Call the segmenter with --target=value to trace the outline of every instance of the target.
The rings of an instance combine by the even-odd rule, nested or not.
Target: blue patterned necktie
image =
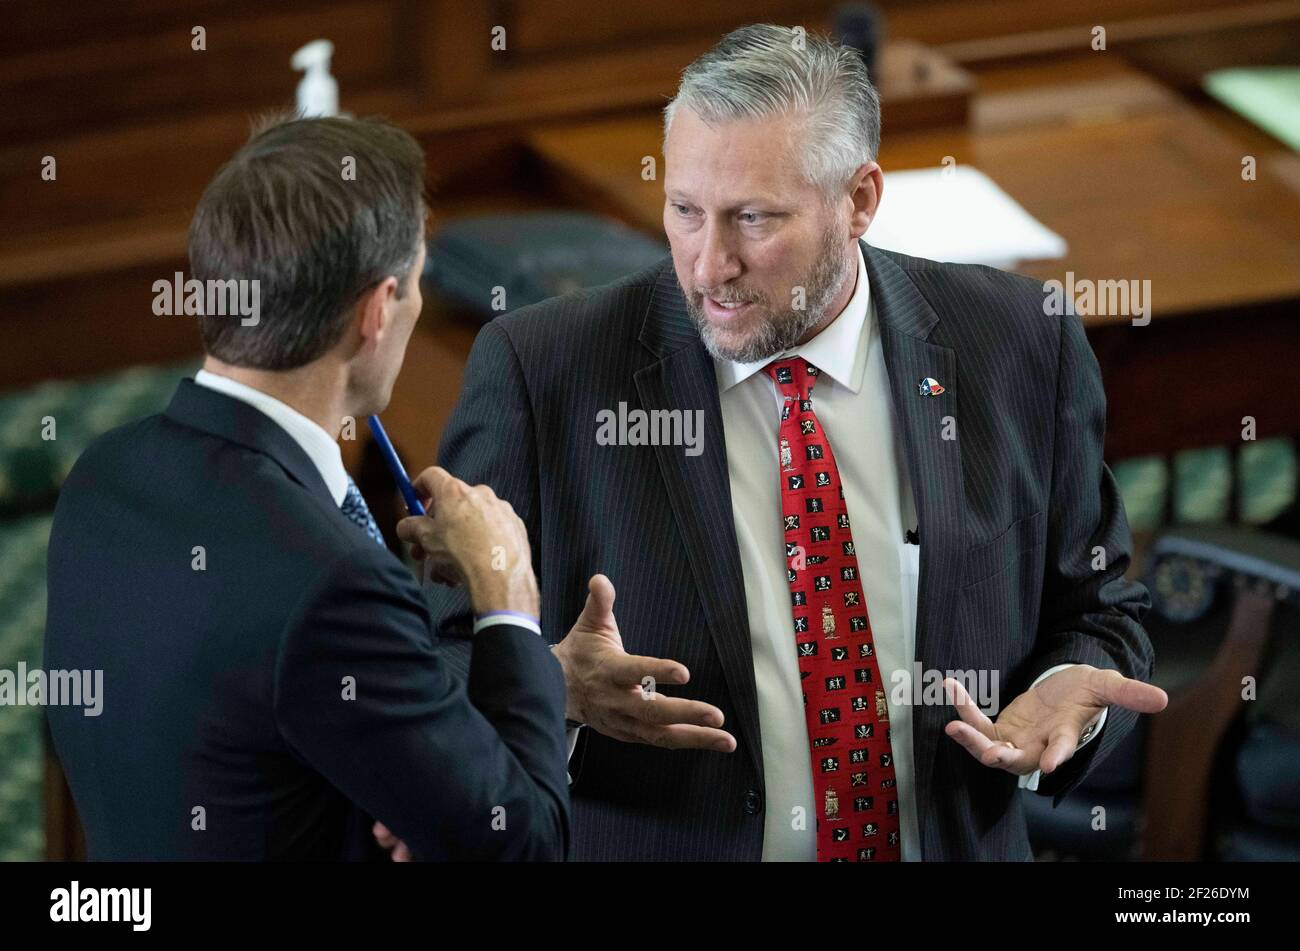
[[[347,519],[365,531],[367,535],[380,545],[386,547],[383,536],[355,482],[349,475],[346,495],[341,505],[341,511]]]

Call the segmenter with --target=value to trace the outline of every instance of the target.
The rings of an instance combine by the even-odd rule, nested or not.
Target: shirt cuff
[[[1103,708],[1100,713],[1091,718],[1085,726],[1084,732],[1088,737],[1076,745],[1076,752],[1098,735],[1102,730],[1108,714],[1108,708]],[[1035,770],[1018,778],[1019,788],[1037,792],[1041,775],[1041,770]],[[1032,683],[1030,689],[1036,686],[1048,677],[1062,670],[1077,665],[1072,663],[1064,663],[1052,667],[1040,674]]]
[[[566,729],[566,737],[568,748],[566,762],[566,766],[575,751],[582,725]],[[566,778],[569,784],[572,784],[572,777],[566,770]]]
[[[585,724],[577,723],[566,718],[566,733],[567,751],[566,764],[572,757],[576,747],[581,730]],[[569,784],[572,784],[572,777],[566,770],[566,777]],[[552,653],[560,645],[557,643],[550,646]]]
[[[541,636],[541,631],[539,620],[529,615],[518,612],[506,611],[497,611],[488,614],[476,615],[473,624],[473,634],[477,634],[486,627],[502,624],[508,624],[525,628]]]

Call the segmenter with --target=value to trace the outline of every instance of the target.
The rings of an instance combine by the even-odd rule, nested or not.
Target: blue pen
[[[412,515],[426,515],[425,511],[390,440],[377,416],[372,415],[367,418],[372,433],[383,454],[389,469],[404,499],[408,512]]]

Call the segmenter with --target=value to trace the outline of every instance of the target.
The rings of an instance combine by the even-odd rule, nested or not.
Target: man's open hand
[[[984,765],[1024,776],[1039,768],[1047,776],[1073,756],[1086,724],[1108,706],[1117,706],[1142,713],[1158,713],[1168,704],[1168,695],[1156,686],[1122,676],[1118,671],[1077,664],[1052,675],[1013,700],[999,715],[995,723],[980,711],[960,682],[951,678],[945,680],[948,698],[955,706],[961,719],[948,723],[944,731]]]
[[[666,696],[658,691],[658,685],[687,683],[690,674],[685,666],[675,661],[628,654],[624,650],[613,612],[615,590],[609,579],[599,573],[590,579],[588,601],[572,629],[554,651],[564,671],[567,690],[566,716],[615,739],[676,749],[687,748],[732,752],[737,747],[734,737],[722,730],[724,716],[717,707],[702,702]]]

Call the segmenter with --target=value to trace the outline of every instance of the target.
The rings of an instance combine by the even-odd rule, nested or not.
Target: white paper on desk
[[[1006,268],[1020,261],[1062,258],[1068,248],[1064,239],[1040,223],[986,175],[970,166],[886,172],[881,204],[865,238],[871,245],[914,256],[955,263],[974,263]]]

